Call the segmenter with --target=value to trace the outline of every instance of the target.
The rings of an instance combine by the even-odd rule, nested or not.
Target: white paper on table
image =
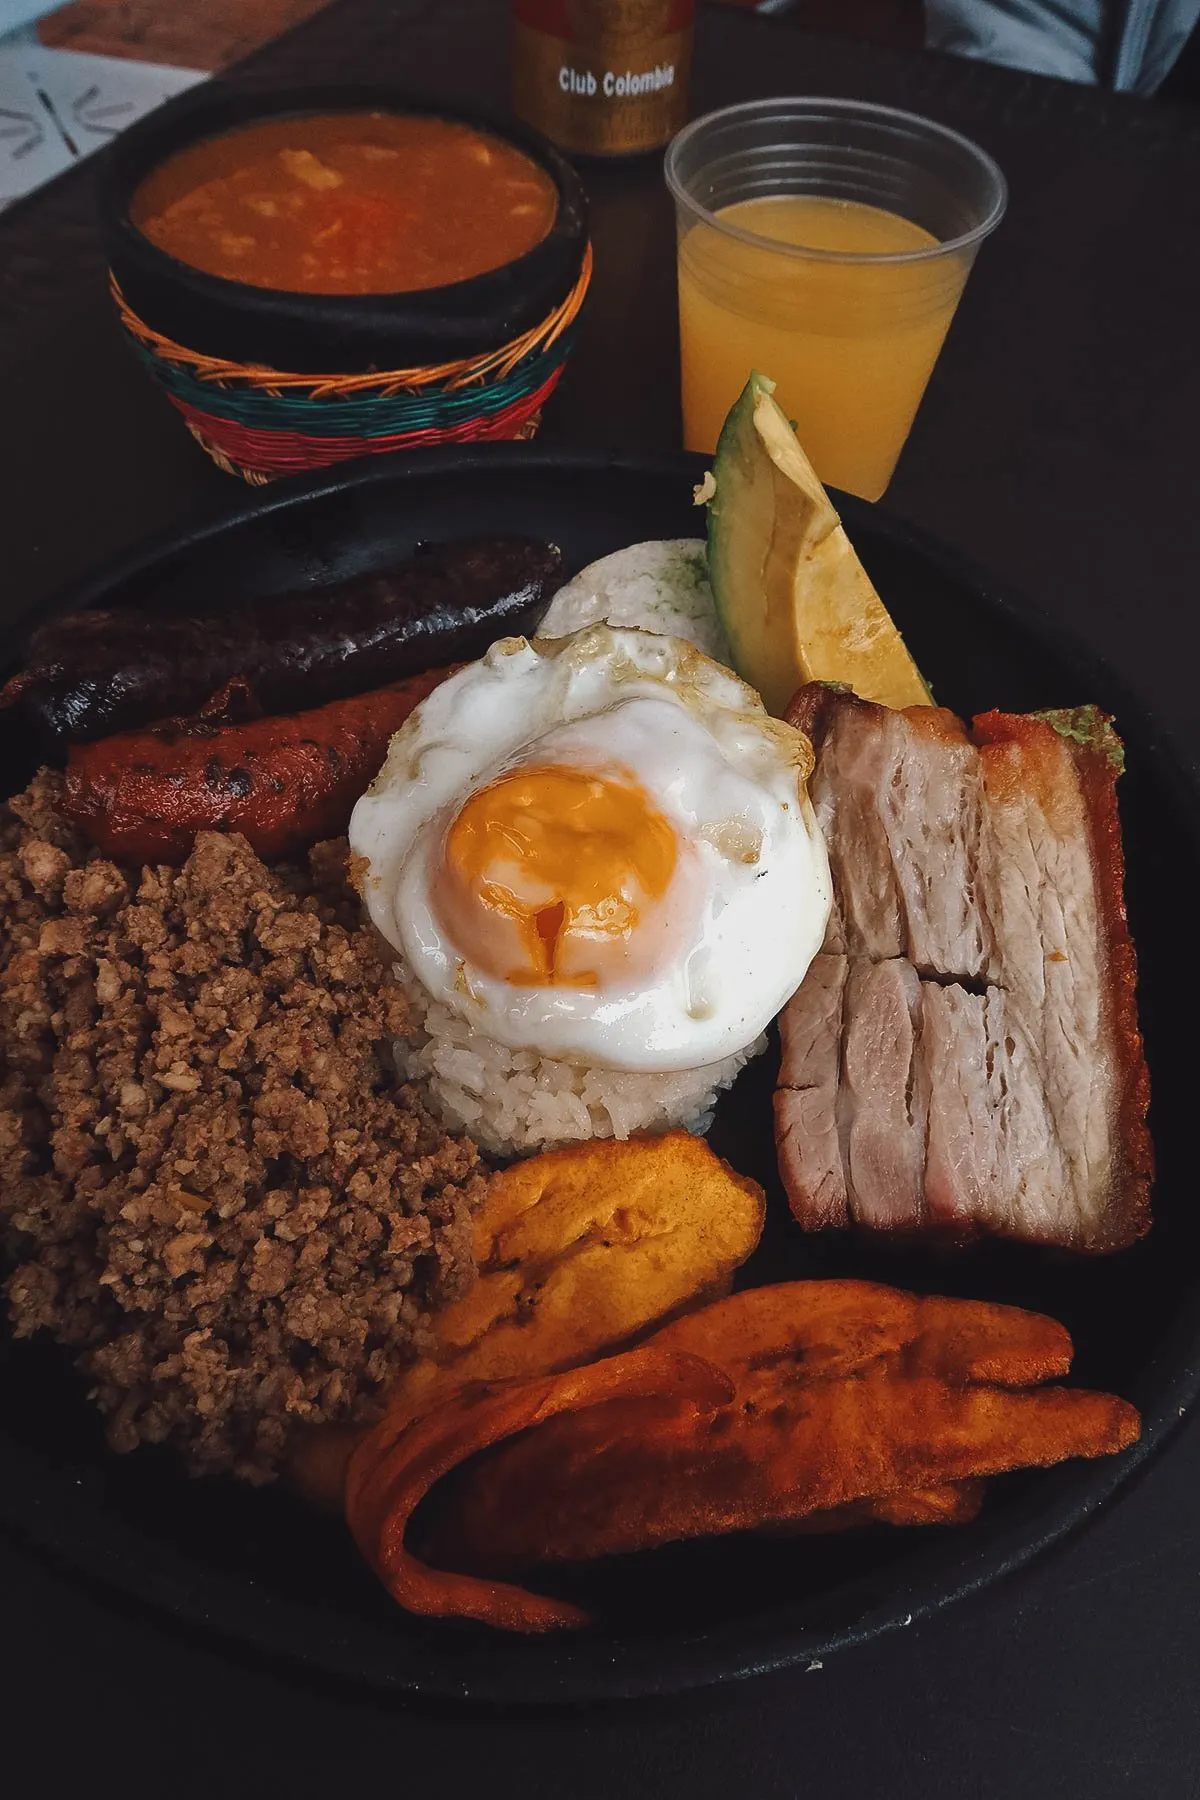
[[[0,51],[0,206],[44,184],[76,160],[55,121],[26,72],[24,54],[20,50]]]
[[[75,52],[48,50],[38,45],[27,66],[53,110],[65,137],[79,156],[85,156],[170,97],[207,79],[204,72]]]
[[[204,72],[69,51],[50,50],[37,43],[19,42],[0,47],[0,206],[35,188],[77,160],[82,159],[170,97],[208,78]]]

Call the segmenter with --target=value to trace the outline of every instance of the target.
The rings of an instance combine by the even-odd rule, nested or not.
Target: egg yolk
[[[674,828],[631,775],[596,773],[564,766],[530,766],[508,773],[469,797],[448,826],[434,889],[436,907],[462,958],[484,973],[520,986],[602,987],[641,975],[657,965],[676,925],[664,903],[681,854]]]

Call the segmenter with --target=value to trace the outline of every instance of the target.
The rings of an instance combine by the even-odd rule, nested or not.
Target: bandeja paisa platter
[[[380,781],[351,824],[351,890],[332,851],[314,875],[284,816],[299,793],[329,837],[380,771],[328,767],[356,739],[325,734],[293,694],[252,678],[205,713],[195,697],[133,717],[111,682],[103,732],[72,748],[50,742],[52,712],[2,708],[6,791],[19,794],[47,757],[68,763],[69,835],[61,777],[8,826],[7,1105],[27,1185],[6,1216],[15,1335],[4,1342],[5,1517],[86,1572],[224,1637],[371,1684],[480,1700],[570,1700],[675,1690],[815,1657],[896,1626],[1011,1570],[1088,1517],[1175,1423],[1194,1395],[1197,1288],[1184,1133],[1186,1065],[1173,1046],[1194,977],[1173,953],[1198,846],[1194,795],[1117,679],[951,556],[867,506],[836,496],[857,594],[877,594],[942,708],[993,718],[971,737],[909,693],[868,709],[826,684],[781,725],[724,669],[678,639],[583,617],[678,600],[697,617],[715,559],[745,548],[694,504],[736,492],[719,454],[714,497],[703,459],[558,455],[521,446],[400,458],[283,486],[99,576],[56,611],[138,609],[147,628],[288,597],[360,593],[380,574],[450,610],[504,538],[556,548],[540,593],[506,568],[501,651],[446,631],[319,703],[414,683],[389,759],[400,810],[379,823]],[[1032,791],[1057,843],[1086,842],[1082,898],[1060,858],[1037,957],[1061,1024],[1061,965],[1098,971],[1070,1033],[1083,1112],[1026,1013],[1028,919],[1014,925],[997,820]],[[666,981],[698,1019],[708,1083],[636,1004],[646,976],[595,965],[595,951],[630,939],[589,911],[614,883],[604,848],[636,841],[633,922],[689,932],[690,974]],[[788,881],[741,933],[743,1043],[721,1032],[737,945],[703,961],[704,931],[779,854]],[[1124,749],[1119,836],[1090,740],[1098,715],[1056,716],[1049,785],[1043,731],[997,719],[1088,705],[1114,717]],[[177,850],[187,806],[155,819],[154,780],[198,767],[218,835]],[[529,1028],[490,1061],[457,1025],[509,983]],[[395,942],[394,900],[419,852],[442,871],[409,905],[452,933]],[[650,542],[672,550],[583,580],[536,637],[549,593],[602,557]],[[154,721],[133,804],[109,752]],[[659,906],[683,872],[733,868],[731,888]],[[500,890],[510,942],[497,962],[471,920]],[[18,1027],[48,960],[64,1007]],[[885,793],[889,856],[863,838],[869,792]],[[956,839],[944,785],[948,766],[975,809]],[[1153,1085],[1155,1183],[1150,1196],[1141,1037]],[[495,845],[559,889],[524,896]],[[642,1059],[586,1052],[625,1022]],[[422,844],[395,851],[395,819],[427,784],[432,798],[403,827]],[[810,551],[831,533],[798,525],[787,490],[772,497]],[[1122,840],[1137,989],[1115,884]],[[395,1033],[409,1098],[377,1069]],[[953,919],[935,904],[934,864],[955,881]],[[267,830],[261,864],[227,829]],[[686,764],[724,746],[686,799]],[[758,795],[720,807],[740,768]],[[244,809],[282,778],[283,808]],[[1034,1132],[1037,1093],[1055,1132]],[[11,664],[36,668],[37,638]]]

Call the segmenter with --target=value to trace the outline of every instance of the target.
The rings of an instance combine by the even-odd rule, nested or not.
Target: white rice
[[[554,639],[604,621],[615,627],[633,627],[687,640],[716,662],[732,667],[732,655],[717,613],[709,579],[706,546],[702,540],[678,539],[639,543],[606,556],[584,568],[555,595],[539,627],[538,636]]]
[[[449,1128],[465,1130],[489,1155],[510,1157],[595,1138],[626,1138],[638,1131],[660,1132],[679,1126],[700,1134],[709,1127],[720,1091],[730,1086],[743,1066],[767,1047],[765,1033],[739,1053],[703,1068],[665,1073],[633,1073],[551,1059],[530,1050],[510,1050],[478,1032],[446,1006],[429,998],[404,965],[394,968],[412,1003],[415,1027],[409,1038],[395,1040],[395,1054],[402,1077],[425,1084],[433,1105]]]

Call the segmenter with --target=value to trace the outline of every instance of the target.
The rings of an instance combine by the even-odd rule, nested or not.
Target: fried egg
[[[805,735],[767,714],[753,689],[679,639],[598,624],[555,641],[503,640],[432,692],[393,738],[385,765],[350,819],[350,847],[370,919],[425,989],[502,1046],[628,1071],[696,1069],[735,1053],[755,1039],[798,987],[823,938],[832,899],[828,863],[805,788],[813,757]]]

